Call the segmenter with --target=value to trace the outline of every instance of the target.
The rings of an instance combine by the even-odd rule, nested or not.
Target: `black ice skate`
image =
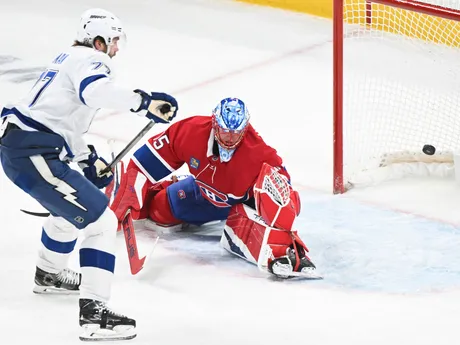
[[[37,267],[35,277],[35,286],[33,290],[34,293],[45,294],[78,294],[81,281],[81,274],[73,271],[69,269],[65,269],[60,272],[56,274],[50,273],[43,270]]]
[[[80,336],[80,340],[87,341],[116,340],[127,340],[136,337],[136,321],[123,315],[114,312],[105,305],[105,303],[99,301],[88,299],[79,299],[80,311],[80,325],[84,331]]]
[[[287,251],[287,255],[276,259],[270,262],[268,268],[269,272],[280,278],[286,279],[296,277],[302,277],[306,279],[322,279],[322,277],[316,273],[316,267],[311,261],[306,254],[304,249],[298,246],[298,257],[296,256],[296,252],[291,247]],[[298,258],[300,261],[298,266],[297,264]]]

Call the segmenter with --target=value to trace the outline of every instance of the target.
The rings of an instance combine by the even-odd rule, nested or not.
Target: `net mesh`
[[[374,3],[370,9],[364,0],[344,0],[343,107],[343,136],[344,182],[352,181],[355,174],[378,167],[382,155],[394,152],[405,151],[420,152],[424,144],[431,144],[441,151],[446,151],[460,148],[460,34],[460,23],[455,20],[449,20],[430,15]],[[460,8],[459,2],[437,1],[432,4],[453,8]]]

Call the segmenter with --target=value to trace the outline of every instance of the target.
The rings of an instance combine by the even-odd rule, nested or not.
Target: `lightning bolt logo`
[[[77,202],[77,197],[71,193],[76,193],[76,190],[74,189],[69,185],[63,181],[61,180],[59,185],[55,186],[55,190],[63,194],[64,196],[63,198],[77,207],[85,211],[87,211],[87,209]]]
[[[82,210],[87,211],[87,209],[77,202],[77,197],[72,194],[76,192],[76,190],[63,180],[59,179],[53,175],[45,159],[40,155],[30,156],[30,159],[37,170],[42,177],[50,184],[54,186],[56,191],[64,195],[64,199]]]

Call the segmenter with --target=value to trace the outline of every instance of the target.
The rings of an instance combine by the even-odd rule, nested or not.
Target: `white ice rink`
[[[176,96],[181,107],[177,119],[197,114],[208,114],[221,98],[233,96],[242,98],[247,104],[255,127],[269,144],[277,148],[301,193],[302,213],[296,224],[318,269],[326,278],[322,281],[273,281],[258,272],[257,268],[221,252],[215,237],[161,239],[148,266],[141,276],[130,276],[123,237],[119,236],[112,306],[138,321],[138,336],[130,344],[161,345],[267,345],[302,344],[323,345],[454,344],[458,342],[458,319],[460,311],[460,186],[451,180],[429,179],[409,179],[385,183],[376,187],[353,190],[342,196],[332,196],[332,24],[329,20],[222,0],[112,0],[73,1],[69,0],[0,0],[0,104],[16,100],[24,95],[47,63],[72,42],[80,13],[91,7],[103,7],[119,15],[126,25],[129,47],[115,59],[119,81],[133,88],[168,92]],[[40,205],[16,187],[0,173],[0,344],[33,344],[38,345],[79,344],[77,297],[38,296],[32,293],[36,254],[39,247],[42,219],[24,215],[19,208],[42,211]],[[119,151],[146,124],[146,120],[131,114],[118,114],[104,111],[97,115],[87,139],[107,156],[109,151],[107,140],[114,139]],[[141,232],[139,236],[140,251],[145,250],[152,241],[149,233]],[[157,125],[150,135],[165,127]]]

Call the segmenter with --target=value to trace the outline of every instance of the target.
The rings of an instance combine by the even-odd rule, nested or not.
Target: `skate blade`
[[[35,285],[33,289],[33,292],[37,294],[44,294],[65,295],[78,295],[80,291],[78,290],[70,290],[58,288],[50,286],[43,286]]]
[[[82,341],[106,341],[129,340],[135,338],[137,334],[134,326],[124,326],[122,325],[114,327],[112,330],[106,329],[101,329],[99,325],[95,324],[89,324],[81,326],[83,331],[78,338]]]
[[[320,280],[324,279],[324,277],[316,272],[313,268],[312,270],[305,270],[301,272],[291,272],[289,278],[291,279],[295,279],[295,278],[299,279],[312,280]]]
[[[268,270],[268,267],[259,265],[259,269],[264,272],[268,273],[272,279],[277,280],[323,280],[324,277],[315,271],[317,270],[313,268],[305,268],[300,272],[294,272],[291,268],[286,265],[279,265],[272,268],[274,272],[273,273]]]

